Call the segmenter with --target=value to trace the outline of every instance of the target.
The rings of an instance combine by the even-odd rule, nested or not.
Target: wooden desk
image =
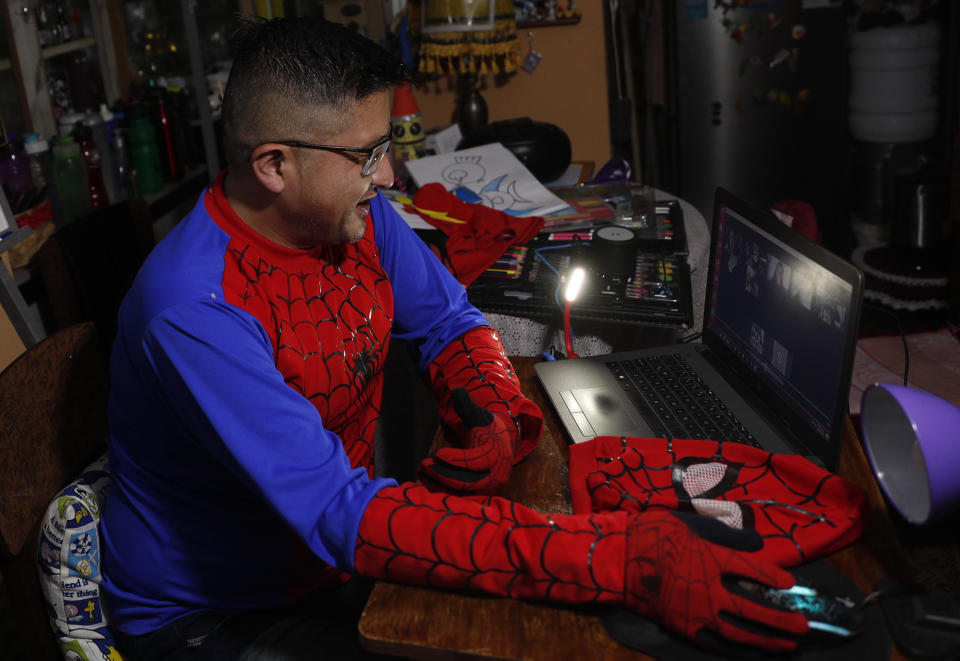
[[[445,591],[380,582],[375,586],[358,625],[363,646],[372,651],[418,659],[505,659],[636,660],[650,658],[612,640],[602,625],[600,611],[587,607],[524,601],[472,593]],[[866,535],[852,546],[831,555],[829,561],[854,580],[865,593],[872,593],[876,580],[886,575],[904,576],[907,565],[881,495],[853,427],[849,422],[837,472],[866,490],[872,512]],[[501,495],[543,512],[571,512],[567,474],[568,443],[533,373],[534,358],[513,358],[525,392],[545,413],[544,433],[538,448],[514,470]],[[894,648],[892,659],[904,659]],[[444,442],[442,432],[438,432],[437,442]]]

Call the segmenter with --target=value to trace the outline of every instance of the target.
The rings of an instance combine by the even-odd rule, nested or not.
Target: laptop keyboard
[[[720,399],[704,382],[680,354],[665,354],[646,358],[605,363],[628,396],[641,410],[650,411],[662,424],[662,433],[668,438],[705,439],[746,443],[758,447],[758,443]]]

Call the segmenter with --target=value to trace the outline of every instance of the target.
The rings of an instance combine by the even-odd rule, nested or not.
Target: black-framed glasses
[[[297,140],[273,140],[267,142],[297,148],[366,154],[367,158],[361,171],[361,176],[368,176],[374,173],[383,159],[390,145],[394,127],[391,123],[388,132],[369,147],[352,147],[316,144]]]

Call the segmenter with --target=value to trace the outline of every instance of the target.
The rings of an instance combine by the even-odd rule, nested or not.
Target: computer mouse
[[[737,583],[740,588],[760,601],[773,607],[803,614],[808,620],[811,631],[797,640],[799,649],[836,646],[847,642],[860,635],[864,628],[864,617],[857,600],[849,596],[832,592],[815,587],[799,580],[795,585],[787,589],[777,589],[750,581],[741,579]]]

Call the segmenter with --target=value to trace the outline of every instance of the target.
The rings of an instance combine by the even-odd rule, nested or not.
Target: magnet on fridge
[[[770,61],[769,66],[770,68],[774,68],[784,62],[790,57],[790,53],[787,49],[781,48]]]
[[[797,24],[792,27],[791,34],[794,40],[799,40],[804,38],[806,34],[806,29],[804,25],[800,24]]]
[[[782,23],[782,19],[772,12],[767,15],[767,24],[770,29],[774,29],[778,27]]]

